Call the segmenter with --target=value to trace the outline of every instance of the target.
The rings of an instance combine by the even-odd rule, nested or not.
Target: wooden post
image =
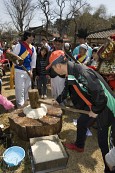
[[[39,98],[39,94],[37,89],[30,89],[28,92],[30,103],[32,109],[36,109],[36,108],[40,107]]]

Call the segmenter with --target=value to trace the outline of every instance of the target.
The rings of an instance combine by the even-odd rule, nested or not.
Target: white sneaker
[[[47,95],[43,95],[45,96],[42,98],[46,99],[47,97]]]
[[[41,99],[45,98],[43,97],[45,96],[41,95]]]

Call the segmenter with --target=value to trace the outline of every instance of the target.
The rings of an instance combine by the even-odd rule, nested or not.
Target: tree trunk
[[[76,37],[77,27],[77,23],[75,23],[75,27],[74,34],[74,47],[76,47]]]
[[[59,108],[53,107],[55,106],[49,107],[49,106],[47,115],[40,119],[34,119],[26,117],[25,118],[25,114],[23,112],[23,108],[18,109],[11,113],[13,114],[9,117],[9,121],[11,130],[15,131],[16,134],[22,139],[28,142],[29,138],[37,137],[46,136],[57,134],[61,131],[62,125],[62,110]]]

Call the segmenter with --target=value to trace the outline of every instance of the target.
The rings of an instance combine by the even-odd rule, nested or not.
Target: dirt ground
[[[92,128],[90,129],[93,135],[89,137],[87,137],[85,148],[85,152],[83,153],[79,153],[67,149],[66,151],[67,151],[69,157],[66,169],[56,171],[53,173],[103,173],[103,163],[102,158],[99,147],[98,148],[97,137],[97,133],[96,129]],[[59,135],[59,139],[60,138],[62,142],[74,142],[76,137],[76,126],[74,126],[73,121],[73,119],[75,119],[79,116],[74,113],[66,112],[65,113],[63,116],[63,122],[62,129]],[[13,145],[16,145],[21,146],[25,149],[26,153],[26,156],[24,160],[19,167],[15,167],[14,170],[15,173],[32,173],[32,171],[30,159],[28,156],[29,142],[26,142],[22,140],[13,132],[13,139],[12,137]],[[3,87],[2,94],[8,98],[10,100],[15,103],[15,96],[14,89],[11,89],[10,91],[9,82],[9,71],[8,73],[7,71],[6,76],[3,77]],[[5,111],[3,107],[1,105],[0,108],[0,124],[2,124],[5,126],[4,131],[5,132],[9,126],[9,122],[8,117],[13,114],[11,113],[13,112],[8,113],[10,112]],[[4,170],[4,166],[1,165],[2,161],[2,159],[4,158],[0,157],[0,173],[7,173],[12,171],[7,170],[9,169]],[[1,143],[0,146],[0,156],[2,156],[3,153],[5,149],[3,145]]]

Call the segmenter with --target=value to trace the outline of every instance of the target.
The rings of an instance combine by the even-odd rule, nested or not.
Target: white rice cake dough
[[[32,145],[31,149],[32,147],[32,151],[35,162],[38,163],[45,162],[57,159],[62,158],[64,157],[63,153],[60,147],[57,142],[56,142],[49,140],[41,140],[43,141],[38,141],[33,145]]]
[[[44,116],[46,116],[47,112],[47,108],[45,104],[40,104],[40,108],[32,109],[30,105],[26,106],[23,110],[23,112],[26,116],[26,117],[34,119],[39,119],[43,117]]]

